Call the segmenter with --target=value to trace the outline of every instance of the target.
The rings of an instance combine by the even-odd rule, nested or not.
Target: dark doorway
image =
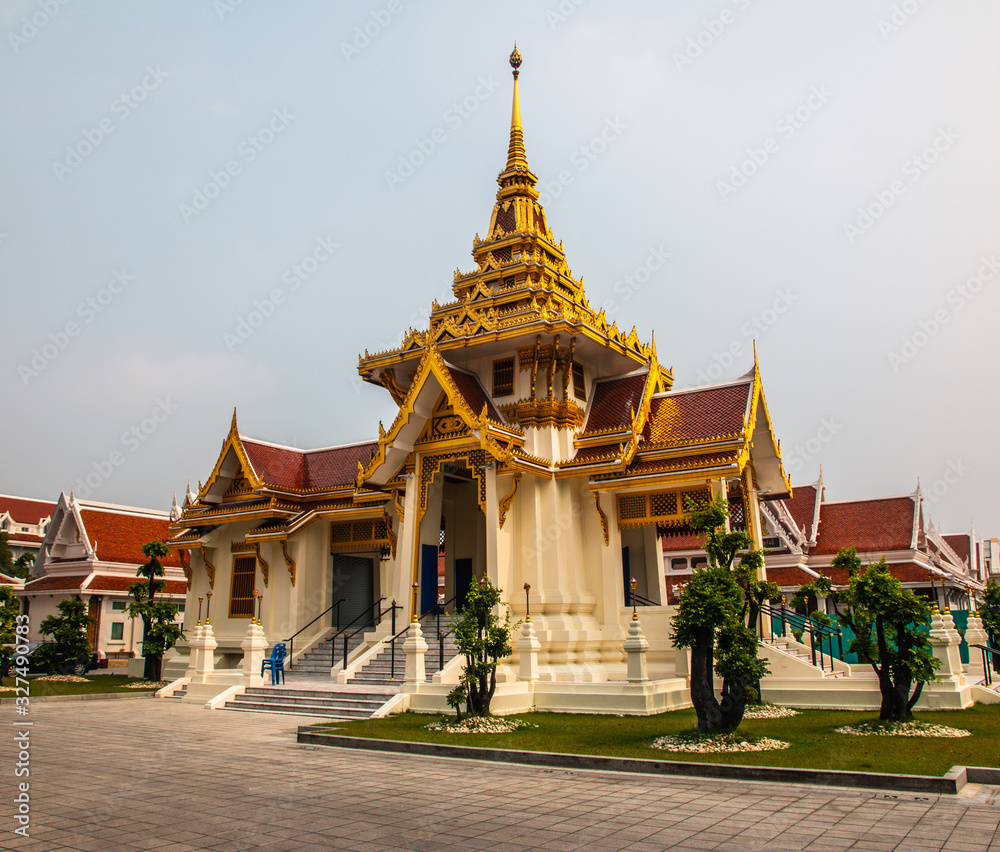
[[[353,623],[352,630],[373,624],[374,620],[373,606],[374,598],[374,562],[372,558],[347,554],[335,553],[333,557],[332,588],[334,602],[346,598],[340,606],[340,626],[345,627]]]
[[[456,611],[460,611],[464,609],[466,599],[473,577],[473,560],[470,558],[461,558],[455,560],[455,579],[456,601]]]

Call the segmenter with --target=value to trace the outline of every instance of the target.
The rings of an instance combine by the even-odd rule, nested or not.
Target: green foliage
[[[1000,640],[1000,586],[994,578],[989,578],[983,596],[979,603],[979,614],[985,628],[993,638],[992,646],[996,648],[996,642]]]
[[[461,704],[465,702],[467,715],[488,716],[496,685],[496,668],[499,660],[513,653],[510,643],[512,631],[517,625],[512,626],[509,605],[501,602],[501,590],[493,586],[487,577],[480,582],[472,581],[465,602],[461,617],[454,627],[455,640],[459,650],[466,658],[460,685],[450,693],[447,699],[450,706],[455,708],[458,719],[462,718]],[[497,611],[504,613],[502,618]]]
[[[11,649],[5,646],[14,645],[16,638],[16,617],[19,612],[19,606],[17,598],[10,586],[0,586],[0,672],[6,672],[12,658]]]
[[[705,535],[709,565],[694,571],[679,599],[677,613],[672,622],[672,643],[679,648],[691,648],[691,697],[697,713],[699,731],[706,733],[735,729],[741,723],[747,700],[759,700],[759,681],[768,673],[767,663],[757,654],[757,638],[753,630],[762,602],[779,596],[777,585],[757,580],[757,571],[763,564],[763,552],[751,549],[753,539],[743,531],[725,531],[728,508],[721,496],[703,507],[686,501],[687,521],[692,530]],[[715,674],[723,678],[722,701],[716,698],[713,678]]]
[[[15,576],[15,561],[8,542],[10,538],[5,530],[0,533],[0,572],[9,576]]]
[[[24,552],[14,560],[12,576],[26,580],[30,579],[31,569],[35,560],[34,554],[28,552]]]
[[[87,638],[87,630],[96,620],[87,613],[86,604],[76,599],[66,599],[59,602],[57,606],[59,614],[46,617],[39,625],[39,633],[43,636],[51,636],[54,644],[40,648],[34,656],[51,672],[71,673],[78,663],[89,661],[91,654],[90,645]]]
[[[129,617],[142,619],[144,628],[142,649],[145,660],[144,677],[153,681],[159,681],[161,675],[162,657],[183,635],[182,628],[174,621],[178,609],[173,603],[157,601],[156,594],[164,589],[164,582],[156,578],[164,576],[164,569],[159,560],[167,556],[168,550],[161,540],[154,540],[142,545],[142,552],[150,560],[137,571],[137,576],[144,577],[146,581],[132,584],[129,591],[135,601],[128,606]]]
[[[882,696],[880,719],[898,721],[909,717],[925,683],[934,679],[934,672],[941,662],[934,657],[926,630],[931,620],[930,604],[909,590],[904,590],[883,559],[862,569],[862,564],[854,548],[841,550],[833,560],[833,567],[847,568],[850,578],[849,587],[833,596],[839,620],[850,627],[855,635],[849,650],[869,660],[879,679]]]

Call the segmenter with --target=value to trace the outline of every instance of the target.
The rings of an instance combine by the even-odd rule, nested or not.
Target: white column
[[[538,653],[541,646],[530,618],[524,624],[517,647],[520,659],[519,670],[519,679],[523,681],[535,682],[539,679],[538,662]]]
[[[648,681],[648,674],[646,656],[649,645],[643,634],[640,623],[637,616],[634,614],[628,630],[628,636],[625,641],[624,646],[627,656],[627,678],[630,683],[642,683]]]
[[[408,687],[414,687],[418,684],[424,683],[426,679],[425,664],[425,656],[428,646],[422,635],[422,631],[419,622],[414,621],[410,625],[407,637],[403,644],[405,656],[405,665],[404,684]],[[409,691],[416,691],[415,688]]]
[[[214,673],[214,651],[218,646],[211,625],[207,624],[195,628],[195,633],[189,641],[190,655],[190,661],[187,673],[193,683],[208,683],[208,677]]]
[[[255,685],[263,683],[263,677],[261,673],[261,668],[267,646],[267,640],[261,625],[252,618],[251,623],[241,645],[244,652],[242,664],[242,671],[250,684]]]

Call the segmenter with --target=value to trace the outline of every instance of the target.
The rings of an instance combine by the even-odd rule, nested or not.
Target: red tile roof
[[[20,578],[13,577],[0,572],[0,585],[11,585],[20,583],[24,581]]]
[[[169,536],[169,518],[136,515],[123,511],[96,509],[81,507],[80,512],[88,538],[97,551],[97,556],[101,561],[142,564],[147,561],[141,550],[142,545],[155,539],[165,542]],[[180,563],[177,553],[172,551],[160,561],[166,566],[179,567]]]
[[[860,555],[885,553],[889,551],[909,549],[912,537],[916,501],[910,497],[899,497],[836,503],[822,503],[821,508],[819,531],[816,548],[812,552],[818,554],[836,554],[841,548],[855,547]]]
[[[242,439],[242,444],[258,477],[269,486],[296,490],[321,489],[342,487],[353,483],[357,475],[359,461],[366,465],[377,446],[377,441],[320,450],[307,451],[275,446],[254,441],[250,439]]]
[[[646,441],[657,444],[701,440],[741,433],[743,429],[749,394],[753,382],[749,381],[730,385],[655,395],[652,400],[650,415],[643,432]]]
[[[13,520],[20,523],[36,525],[42,520],[51,517],[56,507],[56,503],[52,502],[4,495],[0,495],[0,516],[9,512]]]
[[[970,554],[971,548],[969,534],[951,534],[941,536],[961,559],[966,561],[971,566]]]
[[[137,582],[145,582],[144,578],[112,575],[95,575],[87,585],[86,591],[121,592],[127,592],[132,585]],[[186,580],[174,580],[159,578],[164,584],[163,593],[179,595],[185,595],[187,588]]]
[[[804,528],[807,540],[812,537],[812,527],[815,514],[815,506],[819,489],[812,485],[798,485],[793,487],[793,496],[782,501],[792,516],[797,526],[800,530]]]
[[[783,588],[797,588],[802,585],[817,579],[800,568],[793,566],[784,566],[782,567],[767,567],[766,572],[768,581],[773,582]],[[817,570],[817,573],[826,573],[821,570]]]
[[[628,468],[627,475],[631,476],[648,473],[665,472],[677,469],[685,469],[702,468],[723,466],[735,463],[737,459],[736,453],[704,453],[700,454],[684,455],[667,459],[657,460],[641,461],[639,454]]]
[[[662,546],[662,550],[666,553],[695,550],[699,550],[703,549],[706,539],[704,534],[697,534],[686,531],[681,532],[676,535],[670,535],[668,530],[666,535],[661,535]]]
[[[501,416],[482,386],[477,376],[449,367],[449,373],[466,403],[478,418],[485,403],[489,418],[500,423],[504,422]]]
[[[75,575],[71,576],[47,576],[33,580],[25,585],[25,590],[32,592],[61,591],[64,590],[79,590],[84,582],[88,579],[89,575]]]
[[[598,380],[593,387],[593,397],[584,432],[631,428],[633,411],[639,411],[648,373],[619,378]]]

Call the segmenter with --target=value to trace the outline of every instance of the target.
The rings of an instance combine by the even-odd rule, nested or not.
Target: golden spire
[[[505,170],[509,170],[517,168],[529,169],[524,146],[519,105],[519,95],[518,86],[519,68],[522,60],[515,43],[514,48],[510,56],[510,64],[512,68],[514,81],[512,111],[508,157]]]

